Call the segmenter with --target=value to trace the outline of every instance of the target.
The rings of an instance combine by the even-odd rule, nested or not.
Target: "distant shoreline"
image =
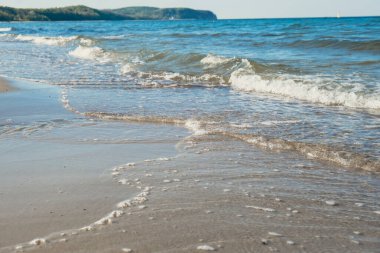
[[[114,20],[98,19],[100,20],[49,20],[45,21],[37,20],[28,20],[8,21],[0,20],[0,23],[10,23],[31,22],[84,22],[105,21],[133,21],[137,22],[150,21],[201,21],[207,21],[207,20],[187,19],[175,19],[171,20],[167,19],[146,19]],[[239,20],[279,20],[300,19],[338,19],[338,18],[332,16],[330,17],[285,17],[263,18],[219,18],[216,20],[208,20],[209,21],[218,21]],[[380,18],[380,16],[346,16],[344,17],[340,17],[339,19],[345,19],[366,18]]]
[[[76,21],[125,20],[184,20],[188,19],[197,20],[216,20],[217,16],[213,12],[206,10],[196,10],[188,8],[167,8],[145,7],[129,7],[117,9],[113,9],[101,10],[92,8],[82,5],[72,6],[56,8],[39,9],[23,8],[15,8],[4,6],[0,6],[0,21]]]

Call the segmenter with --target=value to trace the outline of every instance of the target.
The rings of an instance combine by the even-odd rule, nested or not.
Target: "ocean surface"
[[[179,125],[187,128],[200,137],[213,135],[222,138],[232,138],[266,150],[294,152],[315,160],[334,164],[346,168],[380,172],[380,17],[365,17],[360,18],[280,19],[200,21],[124,21],[70,22],[32,22],[0,23],[0,75],[15,79],[26,79],[57,86],[62,89],[61,100],[63,106],[72,112],[97,119]],[[0,135],[6,136],[13,127],[25,124],[13,119],[0,122]],[[114,135],[112,141],[120,142]]]

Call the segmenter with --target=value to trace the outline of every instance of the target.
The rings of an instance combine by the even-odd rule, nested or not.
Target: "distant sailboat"
[[[337,11],[336,17],[339,18],[341,17],[339,11]]]

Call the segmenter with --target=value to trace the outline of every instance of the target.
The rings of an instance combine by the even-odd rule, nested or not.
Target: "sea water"
[[[375,171],[379,171],[380,129],[380,74],[379,17],[366,17],[362,18],[278,19],[248,20],[189,21],[35,22],[1,23],[0,38],[0,74],[14,78],[23,78],[63,86],[71,105],[76,111],[94,116],[143,121],[171,122],[186,125],[191,120],[203,131],[233,136],[265,148],[300,152],[318,159],[331,161],[345,166]]]

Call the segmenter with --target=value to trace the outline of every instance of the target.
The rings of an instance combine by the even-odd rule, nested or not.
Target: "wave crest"
[[[233,58],[228,58],[211,54],[209,54],[201,60],[201,63],[205,65],[205,66],[210,68],[218,66],[229,62],[233,60]]]
[[[308,80],[304,77],[298,80],[294,78],[284,76],[270,79],[265,79],[261,76],[256,74],[252,71],[248,71],[245,67],[232,72],[230,79],[231,87],[236,90],[250,92],[257,92],[277,95],[320,104],[338,106],[344,106],[354,108],[376,109],[380,109],[380,98],[374,94],[364,94],[360,84],[354,84],[354,88],[349,88],[345,91],[341,85],[338,87],[328,89],[325,87],[326,81],[315,77],[311,80]]]
[[[7,32],[12,31],[12,28],[10,27],[1,27],[0,30],[0,32]]]
[[[163,124],[172,124],[182,126],[188,129],[192,132],[194,137],[201,137],[205,135],[220,135],[246,142],[262,149],[274,151],[292,151],[303,155],[311,159],[315,159],[332,163],[349,168],[358,169],[373,172],[380,172],[380,162],[372,157],[365,155],[343,150],[323,144],[316,144],[303,142],[291,141],[277,138],[273,138],[260,135],[246,134],[241,134],[230,131],[221,130],[222,128],[215,127],[214,123],[200,120],[192,119],[187,120],[183,119],[157,116],[145,116],[129,115],[98,112],[89,112],[82,114],[85,116],[99,118],[105,120],[118,120],[136,122]]]
[[[379,52],[380,50],[380,40],[361,41],[345,40],[327,39],[323,39],[325,40],[298,40],[293,42],[289,44],[289,46],[294,47],[317,48],[342,48],[355,51],[370,51]]]
[[[321,144],[315,144],[309,143],[288,141],[286,140],[255,135],[250,135],[236,134],[227,132],[223,132],[224,135],[241,140],[261,148],[276,151],[295,151],[312,159],[316,159],[333,163],[346,167],[373,172],[380,172],[380,162],[364,155],[341,150]]]
[[[96,60],[102,62],[107,62],[111,59],[111,54],[107,52],[103,49],[99,47],[89,47],[80,45],[75,49],[69,52],[69,56],[70,55],[77,58],[88,60]]]
[[[380,172],[380,161],[373,157],[363,154],[354,153],[350,151],[345,151],[338,147],[329,146],[324,144],[317,144],[295,141],[286,140],[278,138],[252,134],[244,134],[238,133],[233,129],[228,130],[222,125],[216,122],[212,122],[208,120],[194,119],[183,119],[183,118],[153,115],[148,116],[144,115],[132,115],[116,113],[100,112],[87,112],[81,113],[71,106],[67,97],[67,93],[64,92],[61,99],[67,109],[81,115],[106,120],[115,120],[144,123],[169,124],[185,127],[191,131],[195,137],[201,137],[205,135],[221,135],[243,141],[261,148],[276,151],[292,151],[297,152],[309,158],[330,162],[343,166],[358,169],[374,172]],[[236,128],[247,127],[252,127],[249,125],[240,125]],[[295,123],[298,121],[286,121],[281,123]],[[279,120],[271,123],[279,124]]]
[[[40,44],[52,46],[61,46],[65,45],[70,42],[77,40],[79,38],[78,36],[62,37],[63,36],[55,37],[42,37],[38,36],[22,35],[18,35],[14,38],[17,40],[22,41],[28,41],[36,44]]]

